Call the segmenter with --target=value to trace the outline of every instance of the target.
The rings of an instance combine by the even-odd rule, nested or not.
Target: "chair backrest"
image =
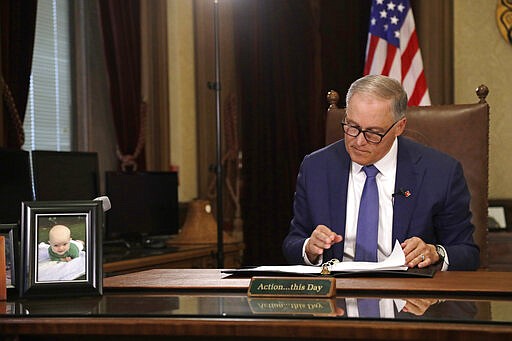
[[[471,196],[472,223],[475,227],[474,238],[480,249],[481,268],[488,268],[487,235],[488,181],[489,120],[489,106],[485,99],[489,92],[485,84],[475,89],[480,102],[473,104],[463,104],[414,107],[409,107],[407,111],[407,124],[404,136],[449,154],[461,162]],[[337,107],[339,96],[337,92],[331,90],[326,97],[330,105],[326,116],[326,135],[325,141],[328,145],[344,137],[340,125],[346,110]]]

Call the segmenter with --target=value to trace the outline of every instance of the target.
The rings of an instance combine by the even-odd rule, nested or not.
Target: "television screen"
[[[0,223],[18,223],[21,218],[21,201],[33,201],[33,195],[30,171],[29,152],[21,150],[0,149]]]
[[[70,152],[48,151],[32,151],[31,154],[35,195],[35,199],[39,201],[68,200],[91,200],[99,196],[99,182],[98,157],[96,152]]]
[[[106,215],[106,232],[105,236],[107,240],[144,238],[148,237],[167,236],[177,234],[179,229],[178,180],[176,172],[151,172],[106,172],[106,191],[105,195],[109,197],[112,206]]]

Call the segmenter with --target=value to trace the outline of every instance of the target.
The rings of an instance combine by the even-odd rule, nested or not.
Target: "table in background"
[[[103,270],[106,276],[110,276],[136,272],[149,269],[190,268],[199,268],[204,269],[217,267],[217,244],[201,244],[199,245],[183,245],[170,248],[154,249],[149,248],[143,249],[139,248],[136,255],[129,254],[129,249],[117,248],[104,249],[109,253],[104,253],[104,261]],[[227,268],[237,268],[241,267],[243,257],[244,243],[233,243],[231,244],[224,244],[223,248],[224,254],[224,266]],[[114,251],[118,254],[111,255]]]

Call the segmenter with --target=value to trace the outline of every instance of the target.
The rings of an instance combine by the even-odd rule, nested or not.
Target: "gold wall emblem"
[[[508,43],[512,44],[512,0],[499,0],[497,5],[496,12],[496,17],[497,25],[502,36]]]

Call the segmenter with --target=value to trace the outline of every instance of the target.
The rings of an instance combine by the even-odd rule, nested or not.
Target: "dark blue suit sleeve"
[[[312,231],[311,227],[312,225],[310,217],[308,215],[307,202],[305,186],[305,179],[306,175],[304,169],[304,160],[301,165],[297,180],[296,189],[294,197],[294,205],[293,209],[294,213],[290,226],[290,230],[283,243],[283,253],[289,264],[305,264],[302,255],[302,250],[305,240],[311,235]]]
[[[350,161],[344,147],[343,140],[333,144],[306,156],[302,163],[298,174],[293,207],[293,217],[290,224],[290,230],[283,243],[283,253],[290,264],[305,264],[302,255],[302,250],[305,240],[310,237],[317,225],[325,225],[340,235],[344,234],[345,215],[346,189],[348,181],[348,174]],[[324,250],[324,259],[338,258],[342,257],[343,247],[343,242],[334,245],[328,250]]]
[[[448,182],[450,186],[447,191],[447,195],[445,200],[443,209],[434,217],[434,224],[437,238],[440,244],[444,246],[448,254],[450,265],[448,270],[474,270],[478,268],[479,264],[479,248],[474,242],[473,237],[474,227],[470,220],[472,216],[469,209],[470,203],[470,194],[463,173],[461,165],[457,162],[455,167]]]

